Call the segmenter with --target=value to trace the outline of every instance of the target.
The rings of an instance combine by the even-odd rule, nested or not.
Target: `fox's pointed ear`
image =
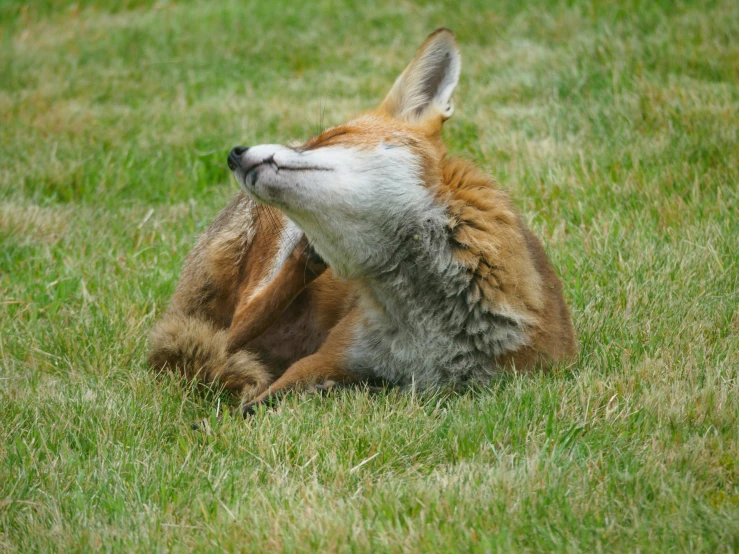
[[[396,118],[413,123],[423,123],[429,118],[435,118],[441,123],[450,117],[454,110],[451,96],[458,82],[461,68],[461,58],[454,34],[449,29],[441,28],[433,32],[424,42],[409,65],[398,78],[378,109]]]

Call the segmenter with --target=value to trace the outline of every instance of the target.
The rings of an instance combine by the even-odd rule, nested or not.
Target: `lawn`
[[[734,0],[703,2],[452,0],[425,5],[396,1],[247,2],[0,2],[0,552],[75,551],[530,551],[731,552],[739,550],[739,4]],[[320,397],[297,395],[247,421],[216,417],[231,399],[149,371],[145,363],[147,330],[165,307],[194,238],[237,190],[224,159],[232,145],[299,140],[378,103],[428,32],[443,24],[457,32],[464,60],[455,113],[444,129],[451,152],[474,160],[510,191],[563,278],[581,346],[577,362],[547,374],[507,375],[483,390],[422,396],[392,391],[374,397],[358,389]],[[190,431],[190,423],[207,416],[209,431]]]

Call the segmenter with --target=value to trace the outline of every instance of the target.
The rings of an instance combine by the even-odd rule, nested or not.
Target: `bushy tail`
[[[250,352],[243,350],[230,354],[227,347],[227,331],[216,327],[206,320],[178,313],[169,312],[155,325],[150,334],[150,348],[148,358],[150,365],[157,370],[165,369],[178,372],[191,379],[197,379],[206,383],[217,382],[240,396],[242,402],[248,402],[257,396],[267,388],[273,379],[264,365]]]

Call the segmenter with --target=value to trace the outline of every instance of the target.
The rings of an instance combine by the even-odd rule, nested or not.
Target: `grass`
[[[5,2],[0,9],[0,551],[503,551],[733,552],[739,548],[739,4],[731,0],[705,2],[587,1],[549,2],[450,0],[421,6],[406,2],[137,2]],[[248,422],[214,418],[227,398],[214,391],[203,394],[174,378],[154,376],[144,364],[146,331],[165,306],[192,241],[236,190],[224,160],[231,146],[302,138],[377,103],[427,33],[442,24],[458,32],[465,63],[454,115],[444,132],[452,152],[472,158],[507,187],[546,246],[565,283],[582,348],[575,366],[549,374],[507,376],[486,390],[427,398],[393,392],[376,398],[359,391],[314,398],[297,395]],[[188,424],[210,414],[211,432],[191,432]]]

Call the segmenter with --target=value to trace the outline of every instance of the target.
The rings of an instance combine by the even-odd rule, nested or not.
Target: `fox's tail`
[[[162,317],[152,330],[150,336],[149,364],[156,370],[166,369],[180,373],[190,379],[197,379],[206,383],[218,382],[228,389],[240,395],[241,402],[248,402],[257,396],[267,388],[272,380],[272,376],[254,354],[243,349],[232,354],[228,352],[227,330],[218,328],[204,319],[175,312],[169,312]]]

